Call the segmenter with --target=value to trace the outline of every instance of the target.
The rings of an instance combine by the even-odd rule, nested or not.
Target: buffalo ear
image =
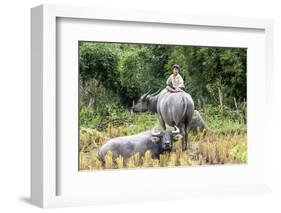
[[[175,134],[177,135],[173,135],[173,139],[177,141],[182,139],[184,137],[180,134]]]
[[[151,136],[151,141],[154,143],[159,143],[160,142],[160,138],[155,136],[153,136],[152,138]]]

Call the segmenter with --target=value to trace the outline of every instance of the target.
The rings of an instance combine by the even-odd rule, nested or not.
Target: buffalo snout
[[[167,140],[163,142],[162,147],[164,150],[171,150],[172,148],[172,141],[171,140]]]
[[[138,108],[140,107],[135,106],[133,108],[132,106],[132,111],[135,113],[141,112],[142,111]]]

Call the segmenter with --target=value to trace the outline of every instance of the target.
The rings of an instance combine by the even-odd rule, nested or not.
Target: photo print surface
[[[90,170],[117,169],[163,167],[184,167],[206,165],[242,164],[247,162],[247,93],[246,78],[247,48],[202,47],[175,45],[112,43],[103,42],[79,41],[79,170]]]

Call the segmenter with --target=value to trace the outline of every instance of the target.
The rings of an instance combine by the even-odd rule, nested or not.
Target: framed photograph
[[[49,207],[102,204],[100,203],[134,202],[179,199],[191,197],[237,195],[271,192],[271,171],[270,166],[271,130],[268,126],[273,118],[269,115],[274,101],[270,93],[274,76],[273,69],[273,21],[269,19],[226,17],[180,14],[168,14],[159,12],[131,11],[63,6],[43,5],[31,9],[31,52],[32,56],[31,121],[32,125],[31,158],[31,203],[44,208]]]

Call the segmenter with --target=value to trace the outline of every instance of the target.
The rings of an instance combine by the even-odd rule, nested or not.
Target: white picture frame
[[[190,175],[192,180],[201,175],[222,174],[236,172],[246,172],[245,180],[239,180],[230,184],[231,180],[213,185],[205,185],[201,186],[199,181],[192,183],[193,187],[187,184],[179,185],[169,185],[165,190],[161,190],[160,184],[154,183],[149,194],[144,194],[147,189],[144,185],[140,184],[144,191],[136,188],[136,194],[130,185],[130,177],[139,180],[148,176],[155,179],[169,174],[170,169],[155,169],[122,171],[119,175],[129,184],[118,191],[102,193],[102,189],[95,194],[87,194],[85,189],[78,193],[71,193],[71,191],[79,191],[73,173],[69,173],[68,180],[60,178],[60,172],[67,172],[63,164],[58,166],[60,155],[57,144],[58,136],[57,126],[58,116],[58,90],[61,82],[57,79],[58,61],[58,42],[59,20],[84,20],[91,21],[98,20],[100,25],[107,22],[118,23],[117,28],[126,23],[142,24],[143,26],[151,24],[155,26],[176,27],[184,27],[193,26],[205,29],[219,30],[231,32],[238,31],[260,32],[262,36],[257,36],[257,42],[262,42],[260,52],[257,57],[261,57],[261,67],[251,67],[260,69],[260,76],[255,80],[251,79],[250,98],[259,82],[263,85],[259,89],[265,102],[250,115],[250,125],[255,126],[255,115],[264,110],[270,111],[273,106],[273,99],[270,93],[274,76],[273,69],[273,21],[269,19],[264,19],[233,17],[222,17],[198,15],[157,13],[145,11],[129,11],[95,8],[89,8],[69,6],[42,5],[31,9],[31,61],[31,96],[32,100],[31,105],[31,199],[32,203],[43,208],[65,206],[88,205],[104,203],[129,202],[136,202],[148,200],[180,199],[191,197],[205,196],[262,193],[271,191],[270,149],[271,147],[269,138],[271,129],[269,127],[271,116],[263,117],[266,127],[259,125],[253,128],[263,139],[254,151],[263,152],[264,162],[260,167],[255,166],[258,162],[258,154],[253,153],[253,160],[245,167],[231,166],[222,168],[218,167],[210,167],[202,169],[188,170],[189,174],[185,173],[187,168],[174,169],[175,174]],[[99,174],[104,183],[114,191],[114,185],[105,182],[111,177],[118,177],[113,173],[109,171]],[[59,193],[60,184],[69,184],[64,186],[69,189],[68,193],[63,194]],[[89,178],[94,176],[84,171],[81,180],[90,182]],[[198,45],[208,45],[208,35],[206,40],[193,41]],[[223,36],[218,43],[212,45],[225,46]],[[255,58],[251,57],[249,64],[253,64]],[[253,178],[255,174],[263,177]],[[169,192],[174,196],[166,196]],[[244,45],[238,42],[236,46]],[[254,171],[251,176],[248,171]],[[139,37],[135,40],[131,41],[139,41]],[[253,104],[255,99],[253,94]],[[256,46],[253,42],[252,47]],[[62,144],[61,149],[65,148]],[[119,193],[123,193],[121,197]]]

